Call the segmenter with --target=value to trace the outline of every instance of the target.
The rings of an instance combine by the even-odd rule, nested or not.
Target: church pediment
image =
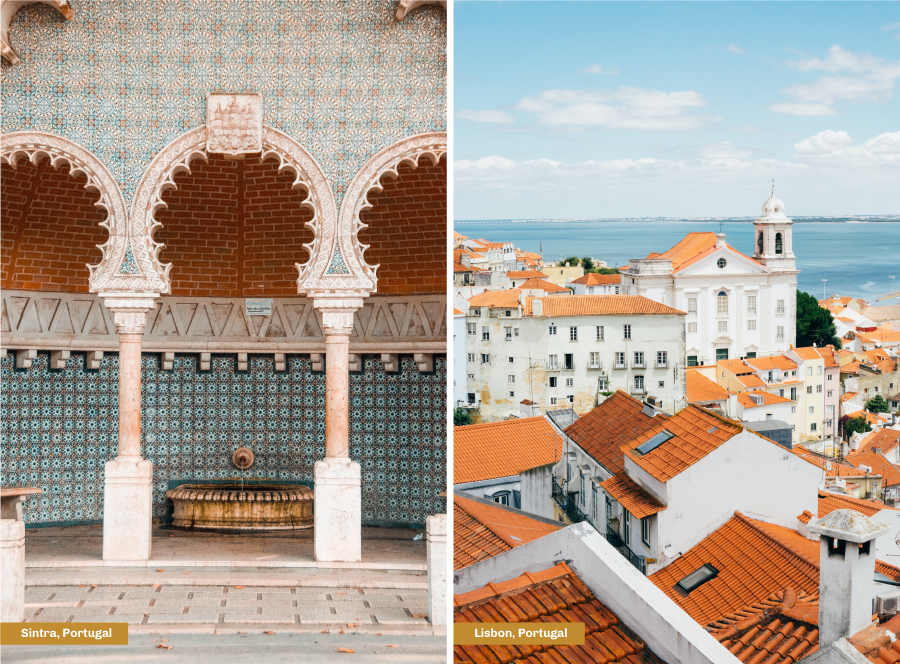
[[[726,245],[726,246],[711,250],[708,254],[704,255],[677,271],[678,276],[715,276],[726,277],[730,275],[763,274],[771,274],[772,270],[743,254]]]

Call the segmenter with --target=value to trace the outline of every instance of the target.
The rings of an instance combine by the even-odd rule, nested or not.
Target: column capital
[[[160,295],[156,293],[121,292],[107,292],[99,294],[108,310],[113,312],[116,329],[119,334],[142,334],[146,321],[146,313],[154,309],[156,305],[156,299]]]
[[[362,307],[365,294],[354,294],[348,298],[330,294],[324,297],[313,297],[313,307],[322,313],[324,332],[326,336],[334,336],[338,335],[349,336],[353,329],[353,318],[356,311]]]

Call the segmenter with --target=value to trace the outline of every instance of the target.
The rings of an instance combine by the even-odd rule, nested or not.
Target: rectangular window
[[[722,349],[716,349],[716,361],[724,360],[728,360],[728,348]]]
[[[641,523],[642,541],[645,546],[649,548],[650,546],[650,516],[645,518],[641,519]]]
[[[585,506],[586,494],[585,486],[586,480],[585,476],[582,474],[580,477],[580,492],[579,490],[580,498],[580,502],[582,506]]]
[[[688,299],[688,313],[692,315],[697,315],[697,298],[692,297]]]
[[[698,356],[694,355],[690,355],[688,356],[687,357],[687,366],[691,367],[695,366],[699,366],[698,360]]]
[[[514,357],[510,357],[512,356],[508,357],[508,363],[514,363]]]
[[[631,532],[630,513],[627,510],[623,510],[623,522],[624,524],[623,529],[624,537],[624,541],[626,545],[631,546],[631,542],[630,538]]]
[[[512,327],[504,327],[504,329],[506,341],[511,341],[512,339]]]
[[[689,322],[687,325],[687,329],[688,333],[696,333],[697,331],[697,323],[695,322]]]
[[[490,355],[488,354],[482,354],[481,357],[481,363],[484,364],[490,364]]]
[[[567,399],[570,404],[574,403],[574,395],[568,395]]]
[[[481,315],[481,309],[479,308],[477,308],[473,310],[473,315],[477,317],[480,317]]]
[[[589,287],[588,290],[588,294],[594,294],[594,287]]]
[[[812,431],[816,431],[817,429],[817,423],[814,422],[810,424],[810,430]]]
[[[812,394],[812,386],[807,386],[806,389],[806,393],[808,394]]]
[[[625,352],[616,352],[615,356],[616,364],[615,363],[616,368],[625,368]]]
[[[553,388],[557,387],[557,377],[553,376],[552,376],[550,377],[549,378],[549,387]]]
[[[474,380],[475,376],[474,374],[468,374],[467,376],[468,380]]]
[[[657,351],[657,368],[663,368],[667,367],[667,351]]]
[[[642,392],[644,389],[644,376],[635,376],[635,390],[638,392]]]
[[[827,381],[832,381],[834,374],[828,374],[826,378]],[[891,389],[893,386],[893,384],[891,384]]]
[[[599,352],[590,352],[590,368],[595,369],[600,368],[599,356]]]
[[[747,314],[756,314],[756,296],[748,296],[748,307]]]
[[[612,504],[608,497],[604,496],[605,508],[607,521],[611,520],[613,517]]]
[[[779,389],[779,395],[780,397],[784,397],[784,389]]]
[[[812,376],[812,366],[808,366],[810,367],[807,367],[807,374],[808,376]]]
[[[517,328],[514,328],[514,336],[518,337],[519,335],[519,328],[515,327]]]
[[[626,324],[623,328],[623,334],[624,332],[623,338],[626,339],[631,339],[631,326],[630,324]]]
[[[832,398],[833,396],[833,390],[828,390],[827,393],[827,398]]]
[[[757,357],[757,356],[756,352],[748,352],[746,357],[749,359],[753,359]]]
[[[515,383],[515,375],[508,375],[508,383]]]
[[[664,381],[658,381],[658,387],[660,388],[664,388],[665,386],[665,385]]]
[[[477,324],[475,323],[468,323],[467,326],[468,334],[471,335],[476,335],[477,333]]]
[[[574,354],[564,354],[565,370],[574,370]]]
[[[717,325],[718,332],[727,332],[727,327],[728,321],[726,320],[721,320],[719,321],[718,322],[718,327]]]
[[[816,373],[817,375],[821,375],[822,373],[822,366],[817,366],[816,369]]]
[[[596,326],[596,340],[601,341],[603,341],[605,336],[604,326]]]
[[[728,315],[728,300],[727,295],[722,292],[717,297],[717,315]]]
[[[834,410],[834,406],[832,405],[827,405],[826,408],[826,414],[831,415],[833,415]]]
[[[566,381],[566,386],[568,387],[572,387],[574,383],[574,379],[572,378],[567,378]]]
[[[476,362],[476,354],[474,353],[468,353],[468,362],[472,363]]]
[[[620,286],[615,286],[615,294],[620,294]]]
[[[592,519],[596,524],[598,517],[598,493],[596,484],[592,484]]]
[[[776,312],[778,314],[784,314],[785,312],[785,301],[781,299],[779,299],[778,301],[777,299]]]
[[[577,329],[579,328],[572,326],[574,327],[570,327],[570,341],[576,341],[578,340],[578,336]]]
[[[554,325],[550,325],[548,328],[548,334],[551,335],[556,335],[557,333],[557,327]]]
[[[508,309],[505,312],[505,316],[507,317],[511,317],[512,313],[512,311]]]
[[[816,392],[818,393],[822,393],[823,391],[823,386],[821,385],[817,385],[816,388]]]
[[[755,319],[751,319],[747,321],[747,329],[750,330],[756,330],[756,321]]]
[[[509,393],[509,397],[513,398],[515,397],[515,393],[514,391],[510,391]]]
[[[644,352],[634,352],[634,367],[644,367]]]
[[[557,405],[557,397],[551,397],[550,400],[550,404],[553,405]]]
[[[777,326],[776,329],[776,340],[779,341],[783,341],[784,339],[784,326]]]
[[[558,355],[550,355],[548,362],[548,370],[558,370]]]
[[[482,329],[482,339],[484,340],[488,340],[490,339],[490,335],[489,328],[488,326],[483,326]]]
[[[792,406],[791,408],[791,412],[792,414],[796,414],[796,406]]]
[[[814,414],[815,410],[815,407],[813,406],[809,406],[809,414]]]

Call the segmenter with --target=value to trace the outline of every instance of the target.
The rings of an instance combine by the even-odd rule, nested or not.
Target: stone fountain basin
[[[173,501],[174,507],[173,527],[185,529],[201,529],[234,531],[255,530],[293,530],[313,528],[313,491],[306,486],[273,484],[245,485],[186,484],[167,491],[165,496]]]

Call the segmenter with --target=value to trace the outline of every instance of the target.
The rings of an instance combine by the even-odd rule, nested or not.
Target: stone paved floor
[[[235,625],[265,624],[314,625],[333,627],[371,625],[427,625],[427,591],[420,588],[360,588],[356,587],[203,585],[193,586],[161,583],[153,585],[26,585],[26,622],[127,622],[132,625],[180,624]]]

